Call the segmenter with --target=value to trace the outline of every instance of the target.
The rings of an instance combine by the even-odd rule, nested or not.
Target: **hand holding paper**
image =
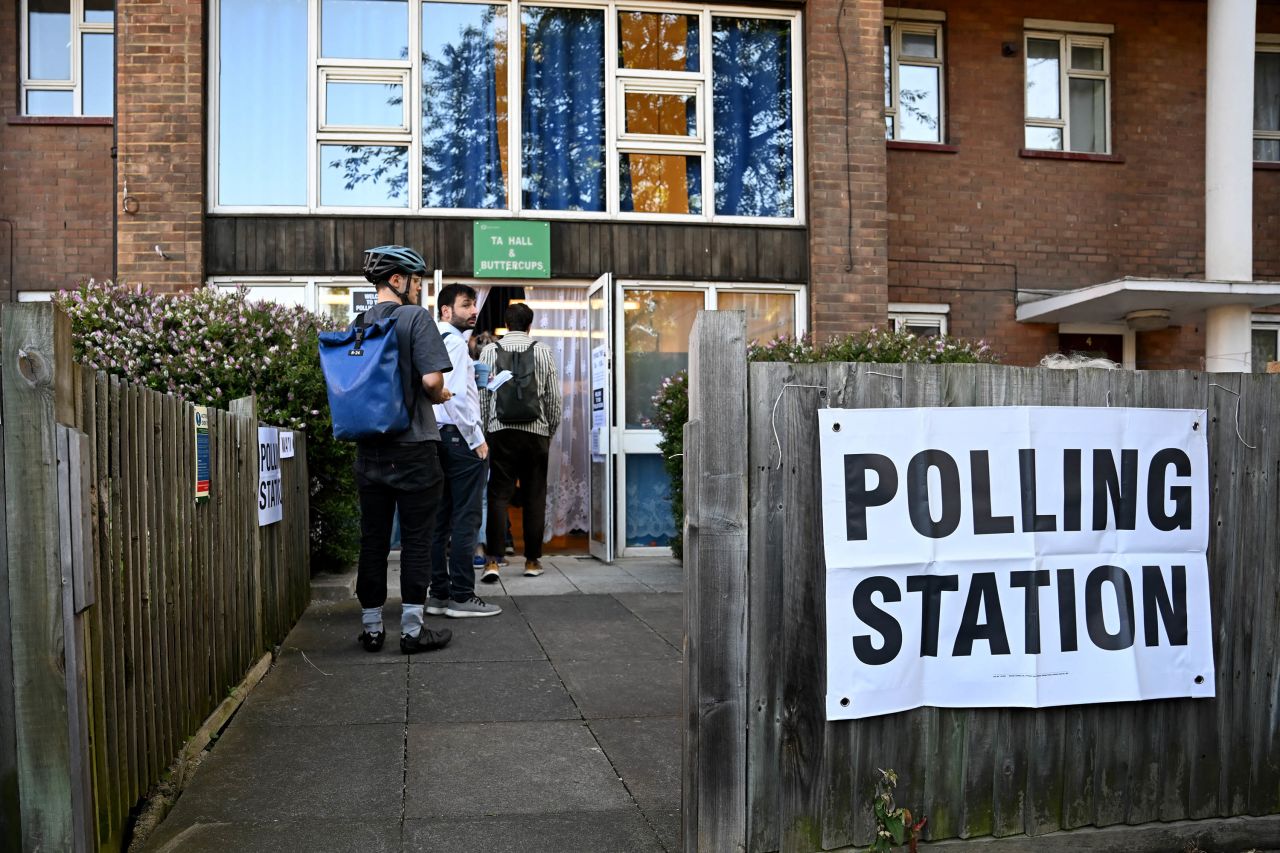
[[[513,375],[510,370],[502,370],[493,375],[485,387],[490,392],[496,391],[502,385],[511,379]]]

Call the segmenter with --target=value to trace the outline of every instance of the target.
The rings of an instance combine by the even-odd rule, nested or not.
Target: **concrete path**
[[[549,571],[538,579],[521,578],[515,559],[500,587],[480,585],[480,594],[505,608],[499,617],[458,620],[428,616],[431,627],[449,626],[455,638],[445,650],[407,657],[397,649],[398,597],[387,604],[388,644],[380,654],[368,654],[358,646],[359,606],[354,600],[314,603],[285,642],[281,656],[232,721],[146,847],[147,851],[313,851],[471,853],[620,853],[676,852],[679,833],[682,600],[680,565],[671,559],[626,560],[610,566],[577,557],[545,559]]]

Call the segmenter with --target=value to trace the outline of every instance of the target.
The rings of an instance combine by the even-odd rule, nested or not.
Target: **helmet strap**
[[[409,297],[409,289],[408,285],[403,291],[397,289],[391,283],[390,277],[386,282],[386,286],[398,298],[402,305],[411,305]],[[411,284],[412,278],[406,275]]]

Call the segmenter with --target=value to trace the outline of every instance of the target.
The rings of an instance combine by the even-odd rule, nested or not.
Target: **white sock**
[[[365,631],[372,634],[378,633],[382,633],[384,629],[382,617],[382,607],[375,608],[366,608],[362,609],[362,623]]]
[[[419,635],[423,627],[424,615],[424,604],[404,604],[402,612],[402,634],[415,637]]]

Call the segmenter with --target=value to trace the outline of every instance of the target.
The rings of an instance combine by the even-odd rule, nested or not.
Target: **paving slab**
[[[487,601],[501,606],[504,612],[496,616],[455,619],[442,616],[426,616],[426,625],[434,630],[448,628],[454,635],[448,646],[438,651],[412,656],[411,663],[418,664],[447,661],[515,661],[546,660],[546,656],[535,636],[510,599],[498,596],[490,597],[480,590],[481,596]]]
[[[683,649],[684,629],[684,597],[680,594],[667,594],[651,593],[635,594],[615,594],[615,598],[645,624],[661,636],[677,650]]]
[[[612,597],[604,595],[565,596],[521,598],[514,599],[545,651],[553,662],[576,660],[661,659],[675,659],[678,655],[671,645]]]
[[[389,642],[380,654],[371,654],[363,650],[358,640],[361,629],[361,609],[358,601],[351,600],[338,603],[313,603],[282,643],[282,657],[304,655],[323,669],[328,664],[339,663],[369,665],[405,662],[404,656],[400,655],[395,642]],[[398,636],[400,620],[400,605],[398,599],[384,606],[384,624],[390,639]]]
[[[279,853],[283,851],[307,851],[311,853],[398,853],[402,850],[401,827],[398,819],[376,823],[309,819],[301,821],[230,822],[196,823],[178,829],[166,821],[149,841],[145,849],[150,853]]]
[[[668,853],[678,853],[683,850],[681,814],[679,809],[673,810],[645,811],[645,819],[655,831],[660,842]]]
[[[683,729],[680,717],[592,720],[589,725],[615,769],[623,779],[631,795],[646,813],[679,810],[681,795],[681,752]]]
[[[470,663],[446,662],[411,667],[408,718],[410,723],[515,721],[526,720],[581,720],[581,715],[550,662],[543,660]]]
[[[405,805],[405,818],[462,817],[506,814],[535,815],[550,812],[593,812],[626,809],[633,802],[587,725],[580,721],[533,722],[412,724],[408,727],[408,793]]]
[[[682,695],[682,666],[679,660],[666,659],[658,660],[611,658],[613,659],[557,662],[557,669],[576,704],[587,719],[634,717],[666,717],[680,714]]]
[[[407,679],[405,666],[390,663],[374,666],[355,666],[346,663],[326,662],[321,666],[311,663],[297,654],[279,659],[250,695],[236,716],[241,723],[289,727],[318,725],[400,723],[406,722],[406,701]],[[388,660],[385,650],[383,655],[370,656]]]
[[[458,820],[405,821],[405,852],[410,853],[553,853],[661,853],[665,849],[651,826],[638,810],[633,808],[592,814],[579,813],[481,817]],[[550,807],[554,807],[555,792],[548,791],[533,795]]]
[[[194,823],[348,818],[367,821],[400,820],[403,788],[404,724],[297,727],[293,729],[233,722],[205,760],[163,824],[181,828]]]
[[[506,596],[529,596],[576,594],[580,590],[554,566],[544,563],[545,569],[544,574],[538,577],[527,578],[522,575],[523,567],[510,566],[502,568],[499,582]],[[480,584],[478,588],[483,589],[484,585]]]

